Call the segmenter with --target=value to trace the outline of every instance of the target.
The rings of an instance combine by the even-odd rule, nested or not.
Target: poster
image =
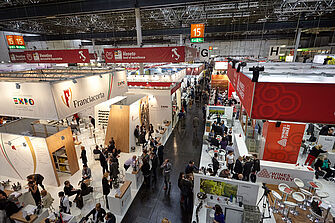
[[[268,131],[262,135],[266,136],[263,154],[263,160],[277,162],[296,164],[299,155],[301,143],[303,136],[305,128],[305,124],[291,123],[281,123],[279,127],[276,127],[276,122],[271,122],[267,121],[269,122],[264,123],[263,131]]]
[[[149,128],[150,121],[149,112],[149,104],[148,97],[145,97],[141,99],[140,98],[139,109],[140,124],[145,126],[146,130],[150,129]]]

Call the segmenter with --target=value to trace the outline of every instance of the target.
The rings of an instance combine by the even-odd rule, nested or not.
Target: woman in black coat
[[[105,196],[106,202],[106,206],[108,210],[109,208],[108,199],[108,195],[110,192],[110,184],[111,180],[108,180],[109,173],[107,172],[105,172],[102,179],[102,185],[103,195]]]
[[[82,146],[81,149],[81,157],[83,165],[87,165],[87,160],[86,151],[84,146]]]
[[[315,176],[317,180],[319,178],[319,174],[322,170],[321,169],[323,165],[323,157],[319,157],[321,158],[318,158],[314,165],[315,172]]]
[[[144,182],[147,188],[148,187],[150,186],[150,173],[151,175],[150,165],[147,159],[144,159],[143,162],[141,169],[142,173],[144,177]]]

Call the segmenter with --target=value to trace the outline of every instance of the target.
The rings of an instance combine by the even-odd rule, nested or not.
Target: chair
[[[305,195],[305,199],[301,208],[302,210],[306,210],[307,206],[311,205],[310,204],[310,199],[313,195],[312,193],[302,188],[299,190]]]
[[[279,207],[279,205],[277,209],[276,207],[278,202],[279,204],[282,200],[282,196],[281,198],[280,194],[273,190],[272,189],[271,193],[274,198],[275,198],[273,204],[271,208],[273,211],[273,213],[278,213]]]
[[[94,196],[95,203],[99,203],[100,201],[103,202],[104,202],[104,198],[102,193],[96,193]]]
[[[287,223],[291,223],[292,221],[289,216],[290,210],[292,210],[296,208],[297,206],[297,204],[293,202],[289,201],[284,201],[284,205],[283,214],[282,220]],[[285,211],[285,206],[287,209],[287,211]]]
[[[321,212],[321,215],[317,214],[313,209],[314,208],[310,208],[309,210],[311,214],[307,215],[308,218],[313,222],[324,222],[324,219]],[[322,202],[321,198],[316,196],[314,196],[311,198],[311,202],[315,201],[316,202],[318,203],[318,206],[319,208]]]
[[[301,179],[297,178],[294,178],[294,182],[295,184],[298,188],[299,189],[304,187],[304,183]]]
[[[303,193],[299,192],[294,192],[292,195],[292,197],[296,202],[301,209],[302,205],[302,204],[305,200],[305,195]],[[296,210],[296,207],[292,212],[292,214],[297,215],[300,213]]]

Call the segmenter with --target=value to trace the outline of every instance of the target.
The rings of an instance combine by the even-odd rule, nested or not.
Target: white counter
[[[285,183],[290,186],[296,187],[294,182],[294,178],[298,178],[304,181],[305,184],[310,181],[313,181],[315,175],[314,170],[310,171],[307,167],[297,166],[294,164],[283,163],[268,161],[261,160],[260,162],[261,170],[257,175],[257,181],[259,182],[271,184],[275,184],[277,185],[281,183]]]
[[[131,167],[129,167],[125,174],[125,179],[132,182],[131,187],[131,189],[136,189],[138,190],[141,186],[144,180],[144,178],[142,173],[139,168],[136,172],[133,172],[133,168]]]
[[[235,158],[238,158],[240,156],[248,156],[249,154],[248,149],[245,142],[243,136],[242,138],[242,134],[240,137],[240,134],[234,134],[233,137],[233,143]]]
[[[131,186],[132,182],[130,181],[125,181],[125,182],[120,188],[120,193],[122,193],[118,195],[111,193],[108,195],[108,199],[109,205],[112,209],[114,214],[118,215],[122,215],[122,216],[126,213],[128,205],[131,201]]]

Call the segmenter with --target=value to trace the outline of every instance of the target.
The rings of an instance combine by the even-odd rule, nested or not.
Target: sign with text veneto
[[[185,62],[185,48],[187,47],[181,46],[176,47],[154,47],[132,48],[109,48],[104,50],[105,59],[106,63],[142,63],[149,62],[153,63],[168,62],[172,63]]]
[[[90,61],[90,57],[88,49],[71,49],[69,50],[48,50],[28,51],[24,51],[27,63],[89,63]]]
[[[305,124],[291,123],[281,123],[279,127],[276,127],[276,122],[265,122],[263,129],[263,135],[266,136],[263,154],[263,160],[278,162],[295,164],[297,160],[299,154],[301,143],[303,136],[305,128]]]
[[[25,63],[26,60],[24,52],[10,52],[9,55],[10,61],[13,63]]]

